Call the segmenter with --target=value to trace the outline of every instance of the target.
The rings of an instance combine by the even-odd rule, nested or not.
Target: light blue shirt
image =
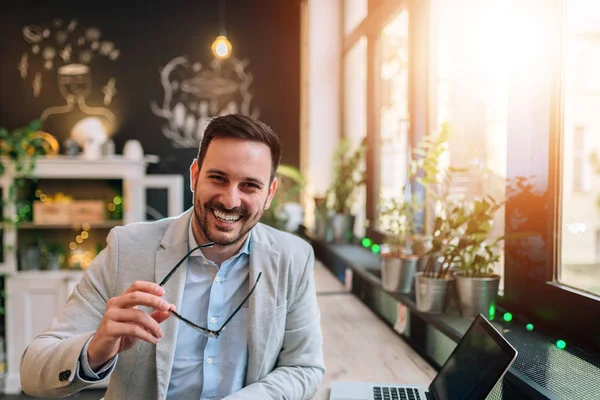
[[[247,342],[247,320],[248,306],[246,303],[217,338],[209,338],[180,321],[172,371],[167,394],[167,399],[220,399],[243,388],[244,384],[248,355]],[[187,275],[180,314],[199,325],[216,331],[244,299],[250,288],[248,280],[249,268],[250,235],[239,252],[221,264],[220,268],[213,262],[205,258],[200,250],[195,251],[188,259]],[[190,223],[189,234],[189,249],[197,246]]]
[[[170,382],[167,395],[167,399],[220,399],[243,388],[248,358],[247,335],[248,304],[246,303],[217,338],[209,338],[178,320],[178,334]],[[212,330],[218,330],[224,322],[239,305],[250,290],[248,279],[251,232],[247,239],[238,253],[218,266],[204,257],[200,249],[196,250],[188,259],[186,281],[181,308],[179,314],[197,324]],[[87,357],[88,340],[80,356],[81,370],[77,372],[81,379],[92,381],[99,380],[112,371],[118,357],[108,361],[96,374],[90,369]],[[197,246],[190,222],[188,250]]]

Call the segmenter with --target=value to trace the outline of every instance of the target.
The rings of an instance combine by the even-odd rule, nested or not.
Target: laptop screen
[[[486,319],[479,315],[465,334],[439,372],[429,388],[436,400],[478,400],[483,399],[490,393],[494,386],[515,359],[517,352],[495,329]]]

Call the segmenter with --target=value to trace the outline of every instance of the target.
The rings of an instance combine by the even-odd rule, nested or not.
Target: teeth
[[[216,210],[213,210],[214,215],[221,219],[231,222],[233,222],[239,220],[241,216],[237,214],[226,214]]]

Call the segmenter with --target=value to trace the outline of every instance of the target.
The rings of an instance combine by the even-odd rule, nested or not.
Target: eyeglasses
[[[211,330],[198,325],[185,318],[173,310],[169,309],[170,313],[192,328],[202,333],[203,334],[213,338],[218,338],[220,334],[231,320],[238,312],[248,300],[254,291],[258,282],[261,277],[262,273],[260,271],[252,288],[240,304],[226,320],[218,330]],[[159,286],[164,286],[173,275],[181,264],[195,251],[202,248],[208,248],[214,246],[214,242],[210,242],[198,246],[189,251],[174,267],[160,283]]]

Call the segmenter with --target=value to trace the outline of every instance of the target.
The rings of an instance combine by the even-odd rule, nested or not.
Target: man
[[[178,217],[149,223],[137,223],[113,229],[107,237],[107,246],[97,257],[47,331],[36,337],[26,350],[21,360],[21,383],[24,391],[30,395],[63,397],[110,378],[106,399],[307,399],[316,391],[324,373],[320,319],[313,277],[314,255],[309,245],[301,239],[258,223],[264,211],[269,207],[277,186],[275,175],[281,152],[278,138],[268,126],[247,116],[229,115],[214,119],[207,126],[198,154],[190,168],[194,207]]]

